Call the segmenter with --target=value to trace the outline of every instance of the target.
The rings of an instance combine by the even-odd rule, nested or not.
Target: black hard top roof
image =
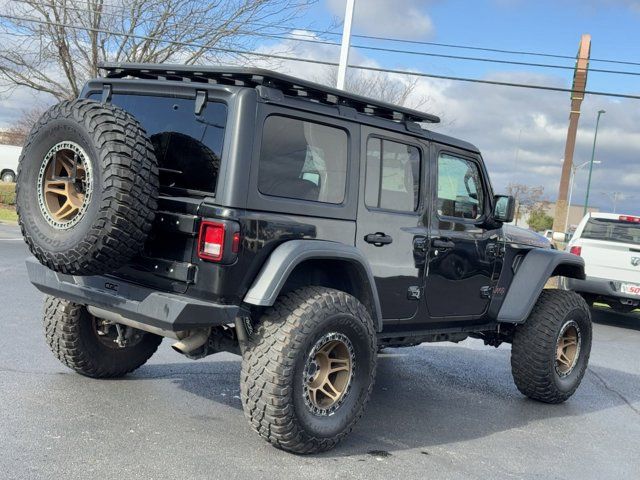
[[[265,69],[246,67],[216,66],[217,67],[161,64],[105,63],[99,67],[107,72],[106,78],[123,78],[128,77],[141,79],[185,81],[192,82],[228,84],[253,87],[263,85],[279,89],[285,94],[309,99],[322,103],[352,107],[359,112],[390,120],[432,123],[439,123],[441,119],[437,116],[358,95],[323,85]]]

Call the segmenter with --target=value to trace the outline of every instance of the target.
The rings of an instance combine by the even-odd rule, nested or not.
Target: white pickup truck
[[[586,280],[565,279],[565,286],[569,289],[581,294],[590,305],[596,301],[605,303],[618,312],[629,312],[640,307],[640,216],[605,213],[589,213],[581,221],[567,247],[568,251],[585,259]]]
[[[17,172],[18,162],[22,149],[21,147],[6,145],[0,145],[0,181],[7,182],[15,182]]]

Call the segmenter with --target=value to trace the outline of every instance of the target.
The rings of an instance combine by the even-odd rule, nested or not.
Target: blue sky
[[[513,50],[525,50],[575,56],[582,33],[592,34],[592,57],[640,62],[640,0],[464,0],[357,0],[353,33],[444,43]],[[479,147],[490,171],[495,190],[503,193],[510,182],[544,186],[547,200],[555,201],[564,151],[570,102],[568,93],[552,92],[421,78],[406,104],[440,115],[444,122],[429,128],[472,142]],[[591,198],[593,205],[608,211],[613,208],[609,196],[620,191],[618,211],[640,215],[640,100],[588,96],[583,103],[574,160],[577,165],[590,159],[597,110],[606,109],[600,125],[596,158],[603,162],[594,169]],[[350,62],[407,71],[411,70],[443,75],[555,86],[567,88],[571,86],[572,71],[376,52],[352,48]],[[317,60],[338,61],[339,47],[300,42],[290,39],[259,39],[250,47],[256,51]],[[573,60],[503,54],[420,45],[382,42],[356,38],[353,43],[406,49],[427,52],[534,62],[573,66]],[[282,26],[324,30],[341,22],[347,0],[320,0],[292,25]],[[609,75],[591,72],[587,86],[589,90],[616,92],[640,95],[640,76]],[[26,110],[43,100],[31,91],[19,88],[9,96],[1,97],[0,127],[8,126]],[[257,60],[252,63],[313,80],[328,81],[328,67],[302,62]],[[583,170],[576,178],[573,203],[582,203],[585,196],[586,174]],[[608,64],[593,61],[592,68],[640,72],[640,66]],[[408,84],[412,78],[404,75],[388,75],[390,81]],[[340,36],[324,37],[338,42]]]
[[[380,36],[514,50],[524,50],[574,56],[582,33],[592,34],[592,58],[617,59],[640,62],[640,2],[620,0],[584,0],[536,1],[514,0],[452,0],[402,1],[384,0],[390,4],[397,4],[398,22],[403,15],[403,5],[413,5],[425,16],[431,20],[432,28],[424,31],[407,31],[400,28],[393,28]],[[410,68],[448,75],[479,77],[495,71],[534,72],[548,73],[571,81],[571,71],[476,62],[374,53],[368,52],[368,56],[379,60],[389,67]],[[397,43],[389,45],[414,50],[422,49],[429,52],[494,58],[572,66],[571,60],[510,55],[435,47],[421,47]],[[639,92],[640,77],[593,73],[589,80],[589,89],[630,93]],[[342,19],[345,0],[330,1],[320,1],[309,13],[305,19],[321,28],[336,17]],[[354,33],[376,35],[385,19],[364,24],[356,16]],[[639,67],[593,62],[592,68],[640,71]],[[383,2],[368,0],[356,0],[357,5],[366,7]],[[379,43],[355,38],[353,43],[374,45]]]
[[[513,50],[525,50],[572,56],[576,55],[581,34],[588,33],[592,36],[592,58],[640,61],[640,0],[566,0],[554,1],[495,0],[473,1],[450,0],[357,0],[353,33]],[[418,84],[419,93],[429,99],[424,109],[441,115],[445,121],[434,129],[471,141],[480,147],[491,172],[496,190],[504,190],[509,182],[543,185],[547,199],[552,201],[556,198],[565,142],[569,109],[569,94],[425,79]],[[603,162],[594,171],[590,203],[604,210],[612,210],[611,192],[621,192],[618,211],[640,214],[640,115],[640,100],[617,99],[608,97],[588,96],[583,105],[574,160],[576,164],[589,160],[597,110],[607,110],[601,121],[596,158]],[[570,87],[573,71],[373,52],[353,48],[350,63],[366,63],[395,69],[423,71],[435,74]],[[573,60],[501,54],[467,50],[353,39],[354,44],[375,45],[420,51],[573,66]],[[588,81],[588,90],[640,94],[640,76],[612,75],[592,72]],[[341,22],[346,0],[322,0],[299,23],[322,29],[334,21]],[[285,45],[300,57],[337,60],[337,48],[323,48],[292,42]],[[291,73],[318,79],[317,68],[296,62],[280,66]],[[585,169],[576,176],[574,204],[584,202],[586,174]],[[593,61],[592,68],[640,72],[640,66],[620,65]],[[282,43],[268,48],[282,48]]]

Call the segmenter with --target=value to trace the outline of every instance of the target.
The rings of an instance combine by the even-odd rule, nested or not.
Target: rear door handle
[[[433,247],[440,249],[451,249],[455,247],[455,243],[451,240],[439,239],[435,238],[437,239],[433,239],[432,243]]]
[[[372,244],[375,246],[380,247],[384,245],[392,244],[392,237],[382,232],[377,232],[375,233],[367,234],[364,238],[365,242]]]

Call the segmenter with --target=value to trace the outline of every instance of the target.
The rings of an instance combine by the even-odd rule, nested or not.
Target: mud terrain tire
[[[350,432],[363,413],[373,387],[376,367],[376,335],[369,312],[356,298],[344,292],[322,287],[306,287],[281,296],[276,303],[261,319],[243,355],[241,378],[241,397],[245,415],[257,433],[276,447],[295,453],[314,453],[331,449]],[[326,339],[339,343],[338,337],[351,347],[352,369],[350,379],[342,394],[328,410],[315,408],[305,390],[310,378],[315,378],[309,373],[307,366],[314,353],[325,348],[318,346]],[[327,371],[335,370],[331,361]],[[319,394],[314,394],[313,401],[317,400]],[[316,373],[323,374],[320,368]]]
[[[60,102],[44,113],[29,135],[20,158],[16,191],[18,216],[23,235],[31,251],[39,261],[54,271],[77,275],[92,275],[108,273],[120,267],[141,251],[152,225],[157,207],[158,185],[158,166],[152,145],[144,130],[134,117],[118,107],[84,99]]]
[[[45,299],[44,314],[44,327],[46,340],[51,350],[61,363],[80,374],[91,378],[112,378],[124,376],[140,367],[155,353],[163,338],[157,335],[136,330],[139,339],[135,344],[121,348],[110,347],[100,340],[94,327],[94,318],[84,306],[65,300],[48,295]]]
[[[580,384],[587,367],[592,343],[592,328],[590,310],[583,298],[573,291],[543,290],[529,318],[522,324],[517,326],[513,340],[511,356],[512,374],[518,390],[528,397],[542,402],[555,404],[563,402],[573,395]],[[567,355],[560,355],[563,344]]]

